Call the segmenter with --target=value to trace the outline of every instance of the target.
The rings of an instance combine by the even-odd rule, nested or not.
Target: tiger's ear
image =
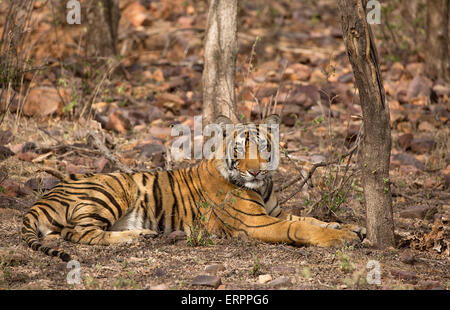
[[[270,125],[279,125],[281,121],[280,117],[279,116],[275,114],[271,114],[271,115],[265,118],[263,122],[265,124]]]
[[[219,115],[218,117],[217,115],[215,122],[222,127],[226,127],[224,126],[228,124],[233,124],[233,123],[227,116],[223,115]]]

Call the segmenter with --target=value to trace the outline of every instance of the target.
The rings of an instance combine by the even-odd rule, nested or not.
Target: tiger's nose
[[[260,172],[260,170],[254,169],[256,170],[251,169],[250,170],[246,170],[253,176],[256,177]]]

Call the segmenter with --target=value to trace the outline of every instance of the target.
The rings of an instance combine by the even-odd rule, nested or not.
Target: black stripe
[[[263,208],[264,208],[264,205],[261,203],[255,200],[249,198],[245,198],[235,194],[235,192],[234,194],[232,190],[230,193],[234,196],[239,198],[243,200],[249,201],[258,205]]]
[[[278,204],[274,204],[276,205],[269,211],[268,212],[269,215],[271,215],[273,211],[277,208]]]
[[[84,190],[91,190],[96,191],[101,193],[108,198],[111,203],[116,207],[118,213],[118,217],[119,219],[122,215],[122,211],[121,207],[110,193],[102,188],[97,186],[102,186],[99,184],[91,183],[95,185],[97,185],[94,187],[79,187],[63,186],[65,187],[73,189]],[[86,193],[76,193],[76,195],[82,194],[86,195]],[[107,209],[113,212],[111,208],[107,206]],[[81,184],[79,185],[83,185],[85,184]],[[88,182],[84,183],[87,184]],[[116,218],[115,214],[114,217]]]
[[[263,200],[264,200],[264,203],[268,203],[267,202],[271,197],[273,186],[273,182],[270,181],[269,184],[268,188],[266,188],[266,191],[265,196]]]
[[[69,207],[69,203],[62,201],[56,198],[46,198],[46,200],[51,201],[57,202],[58,203],[65,207]],[[55,213],[57,211],[53,209]]]
[[[29,213],[32,217],[33,216],[37,223],[38,221],[39,223],[39,215],[35,209],[32,209],[28,211],[28,215]]]
[[[275,220],[274,222],[266,224],[258,225],[249,225],[245,223],[240,219],[232,215],[228,212],[226,208],[219,209],[228,214],[228,216],[239,222],[243,225],[248,228],[258,228],[267,227],[275,224],[280,223],[281,220]]]
[[[58,213],[53,207],[53,206],[47,203],[40,201],[37,202],[33,205],[38,206],[44,206],[48,208],[54,212],[54,213]]]
[[[126,193],[126,191],[124,187],[119,178],[114,175],[110,174],[105,174],[108,176],[114,179],[119,185],[124,193]]]
[[[145,187],[147,184],[147,180],[148,178],[146,174],[144,172],[142,175],[142,182]]]
[[[47,199],[55,197],[61,199],[71,202],[75,202],[76,200],[71,199],[67,197],[69,195],[58,193],[60,192],[55,192],[51,191],[46,195],[41,198],[42,199]]]
[[[180,186],[180,182],[176,179],[175,179],[178,189],[179,194],[180,194],[182,206],[183,208],[183,213],[182,218],[185,218],[187,214],[186,207],[183,194],[182,193]],[[175,191],[174,194],[175,196]],[[178,172],[179,174],[179,171]],[[180,208],[180,205],[179,206]]]
[[[41,210],[44,215],[45,215],[47,219],[50,224],[55,226],[60,229],[64,228],[64,226],[59,223],[53,218],[50,215],[44,208],[40,207],[39,210]]]
[[[84,232],[80,237],[77,242],[80,242],[81,240],[82,239],[90,233],[96,230],[95,228],[93,229],[91,229]]]
[[[107,229],[109,229],[110,226],[111,228],[112,223],[106,218],[96,213],[88,213],[76,218],[77,220],[86,219],[84,218],[89,218],[97,220],[106,224]]]
[[[81,196],[80,199],[90,201],[95,202],[102,206],[109,211],[115,220],[117,220],[117,218],[115,214],[111,208],[109,207],[107,203],[106,203],[102,200],[95,197]]]
[[[291,227],[294,222],[291,222],[289,225],[287,232],[287,236],[289,240],[293,243],[295,242],[290,236],[290,231]]]
[[[157,226],[159,231],[164,231],[164,223],[165,213],[163,209],[162,199],[161,194],[161,189],[159,183],[159,175],[157,172],[154,177],[153,186],[152,191],[155,204],[154,206],[155,210],[155,219],[157,222]]]
[[[169,181],[170,188],[174,199],[174,201],[172,205],[172,216],[171,223],[172,227],[170,228],[174,229],[175,225],[174,223],[175,217],[175,213],[178,214],[179,223],[176,223],[179,225],[175,228],[178,229],[180,229],[180,225],[181,227],[183,221],[182,218],[179,213],[179,207],[177,199],[175,192],[174,185],[173,175],[171,171],[168,171],[167,174]]]

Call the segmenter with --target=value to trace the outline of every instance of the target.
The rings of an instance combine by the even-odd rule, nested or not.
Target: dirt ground
[[[389,28],[385,24],[373,27],[377,39],[386,96],[391,112],[392,146],[390,179],[397,243],[396,248],[374,249],[367,244],[340,248],[300,247],[241,239],[226,240],[215,236],[202,236],[200,245],[193,246],[188,238],[163,236],[118,246],[89,246],[54,240],[48,244],[64,250],[80,265],[70,265],[27,248],[20,236],[22,216],[43,192],[55,185],[55,178],[42,170],[51,169],[61,174],[117,171],[118,167],[87,140],[88,133],[94,131],[105,137],[105,145],[122,164],[137,170],[175,168],[192,162],[172,163],[159,151],[171,145],[170,129],[173,124],[193,125],[193,117],[201,114],[202,33],[194,29],[205,27],[207,9],[204,1],[143,1],[127,0],[120,2],[123,16],[119,30],[119,50],[123,52],[122,65],[129,73],[129,79],[93,70],[81,54],[83,28],[52,22],[54,14],[46,5],[48,1],[38,1],[33,10],[30,53],[36,57],[34,65],[39,66],[41,61],[49,61],[50,65],[38,73],[24,76],[25,89],[38,90],[18,94],[16,103],[5,106],[1,99],[0,142],[0,289],[331,289],[450,289],[449,229],[450,203],[450,172],[449,87],[423,77],[422,32],[410,28],[408,22]],[[341,34],[335,1],[249,1],[240,1],[240,24],[236,87],[239,115],[248,120],[258,120],[264,107],[278,98],[277,113],[281,114],[280,140],[284,155],[274,178],[276,189],[310,170],[314,163],[329,161],[348,151],[355,142],[362,123],[359,103]],[[297,215],[317,217],[322,220],[365,225],[364,198],[358,165],[358,151],[349,160],[317,169],[308,185],[288,199],[298,188],[294,185],[277,193],[285,210]],[[7,1],[0,2],[0,16],[7,14]],[[199,275],[211,275],[203,285],[197,285]],[[91,113],[78,119],[78,113],[88,106]],[[388,36],[395,30],[403,33],[394,41]],[[417,10],[418,22],[423,22],[422,10]],[[20,107],[25,103],[37,116]],[[61,101],[57,91],[61,90],[65,100]],[[393,8],[389,15],[403,10]],[[192,29],[178,33],[179,28]]]
[[[423,236],[431,231],[433,219],[411,219],[399,217],[399,212],[407,208],[408,204],[394,201],[394,210],[400,247],[379,250],[364,246],[338,248],[301,247],[279,244],[266,244],[258,241],[238,239],[228,240],[211,236],[205,245],[191,246],[186,239],[176,240],[168,236],[161,236],[151,240],[143,239],[137,243],[118,246],[91,246],[75,244],[63,241],[52,241],[47,244],[66,250],[80,265],[80,284],[71,284],[73,266],[31,250],[21,241],[20,232],[22,216],[39,195],[39,191],[15,197],[2,196],[0,202],[0,287],[4,289],[149,289],[153,288],[174,289],[213,289],[218,286],[192,285],[196,275],[211,274],[220,278],[219,289],[424,289],[437,288],[448,289],[450,284],[450,268],[448,254],[429,248],[424,251],[414,249],[413,242],[420,243]],[[45,178],[46,174],[37,171],[40,167],[30,162],[11,157],[3,162],[10,175],[14,173],[19,184],[24,184],[26,180],[38,175]],[[25,120],[20,126],[22,134],[17,142],[33,139],[39,146],[49,142],[48,136],[37,133],[42,122],[36,123],[31,120]],[[339,221],[364,225],[364,210],[361,202],[346,204],[339,213]],[[52,122],[45,126],[64,131],[77,132],[78,125],[60,120],[57,124]],[[289,162],[284,158],[276,176],[276,186],[289,174]],[[300,215],[305,207],[300,199],[294,199],[285,208]],[[373,283],[375,268],[369,261],[375,261],[380,271],[379,284]],[[259,283],[262,275],[281,282]],[[449,210],[439,207],[437,212],[444,218],[448,216]],[[205,267],[213,264],[212,271],[205,271]]]

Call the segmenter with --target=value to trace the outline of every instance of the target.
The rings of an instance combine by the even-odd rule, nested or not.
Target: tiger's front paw
[[[340,229],[350,231],[355,233],[359,236],[360,240],[363,240],[366,236],[366,234],[367,232],[365,227],[357,226],[359,225],[349,224],[341,224]]]
[[[327,230],[323,237],[317,240],[317,245],[325,247],[333,246],[334,247],[338,247],[346,245],[351,245],[359,243],[361,241],[358,235],[351,231],[347,230],[343,230],[327,229]]]

